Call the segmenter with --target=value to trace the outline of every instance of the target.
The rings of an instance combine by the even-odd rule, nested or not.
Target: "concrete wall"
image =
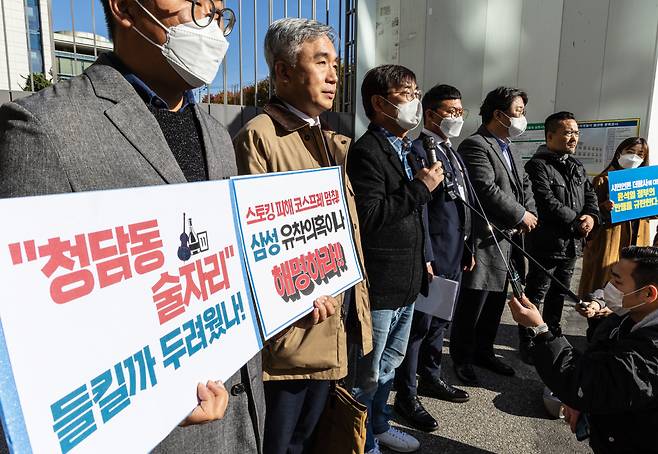
[[[658,0],[359,0],[369,7],[360,7],[358,39],[376,48],[358,68],[361,72],[382,63],[400,63],[416,71],[421,88],[428,89],[439,82],[457,86],[463,92],[465,105],[471,112],[464,128],[464,134],[474,131],[479,123],[478,108],[485,94],[498,85],[514,85],[529,92],[528,118],[529,122],[540,122],[553,111],[570,110],[583,120],[641,117],[641,134],[647,136],[655,74],[656,46],[658,23]],[[392,42],[395,30],[385,39],[380,39],[380,29],[372,38],[364,35],[370,33],[369,22],[386,23],[379,13],[383,5],[399,12],[399,42]],[[357,117],[357,135],[361,130],[362,118]],[[359,61],[364,56],[359,45]],[[397,60],[389,57],[397,54]]]

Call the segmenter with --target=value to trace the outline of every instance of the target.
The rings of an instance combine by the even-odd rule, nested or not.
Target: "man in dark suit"
[[[415,438],[390,426],[386,409],[387,399],[393,383],[395,370],[403,360],[411,326],[414,302],[421,289],[427,294],[427,272],[424,254],[424,229],[422,219],[422,208],[430,199],[431,193],[444,178],[440,162],[429,168],[423,168],[414,174],[407,158],[413,144],[406,134],[420,123],[422,112],[415,76],[411,70],[397,65],[384,65],[370,70],[365,77],[361,89],[365,113],[371,121],[368,130],[350,149],[347,159],[347,172],[354,188],[357,210],[362,232],[362,243],[365,265],[370,285],[373,351],[359,359],[356,365],[354,396],[368,407],[366,451],[379,454],[378,443],[399,452],[413,452],[421,446]]]
[[[523,244],[522,233],[531,231],[537,224],[536,210],[530,181],[524,170],[520,157],[512,148],[510,138],[522,134],[526,129],[525,109],[528,99],[526,93],[514,88],[500,87],[488,93],[480,109],[483,123],[476,133],[463,141],[458,149],[466,165],[476,198],[476,207],[483,209],[490,222],[502,229],[516,229],[519,233],[515,235],[516,242]],[[475,364],[503,375],[514,376],[514,370],[495,356],[493,346],[505,303],[508,281],[506,262],[514,265],[520,276],[524,276],[525,264],[523,257],[504,240],[499,240],[500,252],[486,223],[478,216],[474,216],[472,230],[476,266],[472,271],[463,274],[461,292],[453,320],[450,350],[457,375],[466,384],[476,384],[478,380],[472,366]]]
[[[437,147],[436,155],[445,170],[445,183],[435,189],[427,206],[427,224],[426,257],[434,275],[460,282],[463,269],[471,270],[473,266],[472,247],[465,247],[470,233],[471,213],[460,200],[471,200],[465,164],[452,148],[450,138],[458,137],[464,122],[464,111],[459,90],[449,85],[436,85],[423,96],[424,128],[420,136],[414,143],[412,162],[420,166],[428,160],[423,144],[427,137],[434,138]],[[396,372],[396,387],[395,410],[418,430],[431,431],[438,428],[438,422],[423,408],[417,393],[452,402],[466,402],[469,398],[469,394],[446,383],[441,376],[441,362],[444,335],[450,321],[420,311],[414,310],[411,332],[404,361]]]
[[[229,135],[225,128],[195,103],[191,89],[212,81],[228,46],[224,36],[230,32],[231,21],[219,21],[231,13],[213,14],[209,2],[195,8],[187,0],[102,0],[109,31],[115,45],[114,53],[104,55],[82,75],[57,84],[34,95],[2,106],[0,110],[0,198],[111,189],[223,179],[237,174],[234,153]],[[180,392],[195,393],[201,403],[181,426],[177,427],[154,449],[155,453],[176,452],[212,453],[223,452],[262,453],[264,403],[260,354],[224,383],[227,389],[213,382]],[[223,2],[214,2],[212,9],[222,10]],[[194,47],[184,37],[195,36]],[[168,49],[166,58],[161,47]],[[186,34],[175,33],[183,28]]]

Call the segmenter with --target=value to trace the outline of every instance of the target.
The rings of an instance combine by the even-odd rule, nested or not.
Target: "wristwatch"
[[[531,338],[532,339],[533,339],[542,334],[546,333],[550,330],[549,329],[546,323],[544,323],[536,327],[528,327],[527,330]]]

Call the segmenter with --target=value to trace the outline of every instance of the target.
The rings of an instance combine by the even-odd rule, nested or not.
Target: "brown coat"
[[[234,145],[239,174],[255,174],[317,168],[331,166],[329,155],[336,164],[342,166],[342,172],[354,239],[363,270],[363,263],[358,220],[354,199],[354,193],[344,165],[351,139],[331,131],[312,128],[274,98],[264,109],[264,113],[256,117],[244,126],[234,139]],[[345,324],[338,310],[335,315],[310,329],[292,327],[283,337],[265,344],[263,351],[264,380],[312,379],[341,379],[347,375],[347,346]],[[372,350],[372,330],[367,280],[356,285],[354,302],[360,328],[361,346],[365,355]],[[338,298],[342,304],[342,294]]]
[[[648,246],[650,241],[650,234],[649,221],[645,219],[634,221],[627,221],[614,224],[610,223],[610,214],[601,205],[609,199],[607,170],[593,179],[593,185],[597,195],[601,212],[601,225],[597,226],[589,238],[584,250],[582,274],[579,287],[579,295],[583,297],[597,289],[603,288],[611,277],[611,266],[619,260],[621,249],[630,245]],[[636,242],[632,241],[636,233]]]

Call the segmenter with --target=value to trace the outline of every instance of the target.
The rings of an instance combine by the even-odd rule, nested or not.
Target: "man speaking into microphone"
[[[460,199],[472,202],[466,182],[468,178],[464,163],[452,148],[450,139],[459,136],[467,113],[462,107],[461,94],[457,88],[447,85],[436,85],[423,96],[424,127],[420,136],[413,144],[413,163],[430,165],[437,161],[441,162],[445,174],[444,182],[432,192],[432,198],[427,205],[426,226],[429,234],[425,244],[425,255],[433,275],[460,282],[463,269],[471,270],[475,262],[471,253],[472,247],[465,245],[470,235],[471,215]],[[449,321],[415,309],[405,359],[396,372],[396,386],[395,411],[417,430],[431,431],[438,428],[438,423],[422,406],[418,394],[453,402],[466,402],[469,398],[469,394],[443,381],[441,370],[443,340]],[[429,296],[438,298],[438,294]]]

